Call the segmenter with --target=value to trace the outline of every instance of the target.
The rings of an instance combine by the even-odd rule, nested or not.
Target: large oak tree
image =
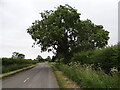
[[[102,25],[96,25],[89,20],[81,20],[80,17],[80,13],[78,13],[76,9],[66,4],[65,6],[60,5],[60,6],[55,9],[57,10],[49,10],[51,11],[46,10],[45,12],[40,13],[42,18],[42,20],[36,20],[33,24],[32,22],[32,26],[27,29],[27,33],[28,33],[33,37],[31,38],[36,41],[35,42],[34,44],[38,44],[41,48],[41,51],[53,51],[55,54],[57,58],[64,58],[66,59],[73,55],[73,53],[82,51],[90,49],[101,48],[107,45],[109,37],[108,38],[109,32],[105,30],[104,30]]]

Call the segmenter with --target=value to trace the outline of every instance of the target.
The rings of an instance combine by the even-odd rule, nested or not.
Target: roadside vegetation
[[[74,8],[67,4],[63,5],[61,5],[56,8],[53,10],[47,10],[43,12],[40,13],[42,19],[38,20],[35,20],[32,24],[27,30],[27,33],[31,35],[31,38],[35,41],[33,45],[36,45],[41,46],[41,52],[48,51],[48,52],[53,51],[54,55],[51,60],[47,60],[50,62],[55,62],[54,67],[61,71],[67,76],[74,81],[80,85],[80,87],[91,88],[119,88],[120,86],[120,57],[120,42],[116,45],[112,46],[108,46],[107,47],[109,38],[109,33],[107,30],[106,31],[102,25],[97,25],[90,20],[89,19],[85,20],[81,20],[80,15],[82,14],[77,12],[77,9]]]
[[[68,77],[72,80],[76,82],[81,88],[120,88],[119,83],[118,73],[112,73],[112,75],[107,75],[109,74],[103,73],[105,72],[101,70],[97,71],[92,69],[91,66],[87,65],[72,64],[70,65],[71,66],[62,64],[60,65],[61,64],[57,65],[56,63],[55,67],[56,67],[61,71]]]
[[[112,69],[113,70],[116,71],[120,71],[120,45],[113,45],[115,46],[111,46],[104,48],[92,50],[83,51],[78,53],[75,53],[71,59],[71,62],[78,62],[83,65],[84,64],[92,64],[92,67],[95,69],[101,68],[103,70],[107,73],[110,73]]]
[[[71,59],[69,63],[65,64],[63,63],[64,59],[65,58],[58,59],[52,64],[53,70],[62,71],[64,75],[65,75],[69,78],[75,82],[82,88],[120,88],[120,75],[119,71],[120,65],[119,60],[120,54],[119,56],[120,49],[119,45],[115,45],[113,46],[104,48],[90,51],[86,51],[78,53],[75,54]],[[59,81],[61,82],[60,79]]]
[[[49,64],[51,66],[54,73],[57,81],[60,88],[60,90],[66,90],[66,88],[80,88],[80,86],[74,81],[69,78],[60,70],[56,67],[56,63],[46,63]]]
[[[28,59],[30,60],[26,59],[14,58],[15,59],[11,58],[2,58],[2,73],[6,73],[11,71],[19,69],[30,66],[31,65],[38,63],[36,62],[38,61],[32,60]]]
[[[37,45],[41,47],[41,52],[48,51],[48,52],[53,51],[54,55],[51,60],[49,56],[45,59],[43,59],[39,54],[36,59],[37,60],[28,60],[24,59],[26,55],[16,52],[13,53],[12,58],[2,58],[3,68],[3,73],[4,73],[17,69],[24,67],[28,65],[35,64],[38,62],[51,62],[53,63],[49,63],[52,67],[54,71],[58,81],[59,85],[63,88],[67,87],[67,81],[65,80],[71,81],[78,83],[75,85],[79,85],[80,88],[120,88],[120,42],[117,44],[113,46],[107,46],[109,38],[109,32],[105,30],[103,26],[94,24],[91,20],[87,19],[88,20],[81,20],[80,16],[81,14],[77,12],[77,9],[73,8],[70,5],[66,4],[65,5],[61,5],[56,8],[53,10],[48,11],[48,10],[45,11],[40,13],[42,19],[40,20],[35,20],[32,24],[27,30],[27,32],[35,42],[34,42],[33,46]],[[68,79],[64,80],[64,79],[68,77]],[[66,75],[65,77],[63,76]]]

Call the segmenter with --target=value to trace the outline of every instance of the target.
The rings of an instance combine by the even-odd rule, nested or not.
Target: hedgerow
[[[6,73],[11,71],[23,68],[37,63],[37,61],[29,59],[25,59],[15,58],[16,59],[10,58],[2,58],[2,73]]]
[[[21,64],[33,64],[37,63],[37,61],[28,59],[20,59],[16,58],[18,59],[8,58],[2,58],[2,64],[3,66],[7,66],[16,64],[20,65]]]
[[[94,64],[94,67],[97,68],[98,66],[102,68],[105,72],[110,72],[111,68],[116,68],[119,72],[120,70],[120,47],[119,45],[115,45],[113,46],[104,48],[90,51],[91,50],[87,51],[81,52],[74,54],[74,55],[71,60],[71,62],[80,62],[82,64]]]

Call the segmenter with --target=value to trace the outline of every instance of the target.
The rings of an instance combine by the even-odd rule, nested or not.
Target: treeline
[[[17,64],[33,64],[37,63],[37,61],[29,59],[24,59],[14,58],[16,59],[10,58],[2,58],[2,65],[5,66]]]

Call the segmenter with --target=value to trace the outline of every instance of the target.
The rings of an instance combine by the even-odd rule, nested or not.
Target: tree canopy
[[[19,58],[24,59],[25,57],[25,55],[18,52],[13,52],[12,58]]]
[[[50,10],[50,11],[47,10],[41,13],[42,20],[37,20],[27,29],[27,33],[29,33],[35,42],[34,44],[36,44],[40,46],[41,47],[41,51],[53,51],[57,58],[65,58],[67,59],[68,57],[73,55],[73,53],[74,53],[90,49],[101,48],[107,45],[109,37],[109,32],[105,30],[104,29],[102,25],[96,25],[90,20],[81,20],[80,17],[81,14],[77,12],[77,9],[73,8],[70,6],[66,4],[65,6],[61,5],[54,10]]]
[[[36,60],[40,60],[43,59],[42,56],[38,55],[36,59]]]

